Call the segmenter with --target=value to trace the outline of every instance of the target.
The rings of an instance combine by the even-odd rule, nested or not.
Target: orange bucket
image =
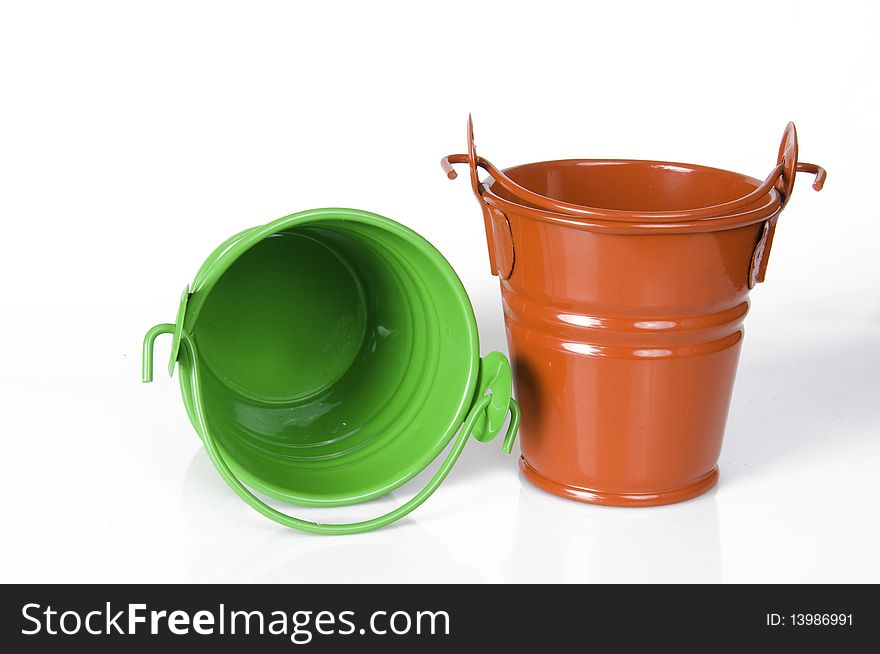
[[[716,168],[668,162],[625,160],[570,160],[533,163],[500,170],[475,153],[472,121],[468,122],[468,153],[444,157],[442,164],[450,179],[456,176],[451,164],[469,163],[471,184],[483,210],[492,273],[499,277],[516,389],[522,409],[522,471],[532,483],[553,494],[590,503],[625,506],[649,506],[683,501],[709,490],[718,478],[717,467],[742,339],[750,289],[764,278],[777,220],[792,192],[796,172],[815,173],[814,189],[821,190],[826,172],[819,166],[799,162],[795,125],[787,125],[775,167],[764,181]],[[491,177],[480,183],[477,168],[483,168]]]

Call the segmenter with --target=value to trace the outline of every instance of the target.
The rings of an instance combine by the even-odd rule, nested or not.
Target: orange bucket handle
[[[818,165],[804,162],[798,162],[798,143],[796,129],[793,122],[789,122],[784,132],[777,158],[777,165],[762,185],[766,186],[771,179],[782,200],[782,206],[776,214],[764,222],[759,238],[752,255],[748,275],[748,284],[750,289],[765,280],[769,256],[779,215],[792,195],[796,172],[803,172],[815,174],[812,189],[819,191],[823,188],[827,175],[825,169]]]
[[[785,130],[777,159],[777,164],[763,182],[751,192],[737,199],[724,203],[692,209],[656,212],[644,211],[629,211],[593,208],[561,201],[532,192],[512,180],[489,161],[477,155],[473,137],[473,122],[469,115],[467,132],[468,140],[468,154],[454,154],[441,158],[441,167],[451,180],[458,176],[452,164],[469,164],[472,187],[475,194],[482,201],[482,187],[478,178],[477,167],[485,170],[499,186],[515,197],[542,210],[580,217],[603,218],[626,222],[641,222],[647,220],[660,223],[700,219],[728,214],[743,208],[757,200],[775,187],[781,196],[784,207],[790,197],[796,172],[805,172],[815,174],[813,188],[817,191],[821,190],[827,176],[825,169],[815,164],[797,161],[797,136],[794,124],[789,122]]]
[[[796,129],[793,122],[789,122],[785,129],[777,157],[777,165],[762,185],[773,179],[775,187],[781,194],[784,208],[790,198],[794,184],[795,177],[797,172],[813,173],[815,177],[812,186],[814,190],[819,191],[823,188],[827,173],[823,167],[814,164],[798,162],[798,143]]]

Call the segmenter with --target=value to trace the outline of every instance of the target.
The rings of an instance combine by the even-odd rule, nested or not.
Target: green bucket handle
[[[253,493],[236,477],[223,458],[214,435],[208,425],[202,400],[198,360],[194,341],[183,328],[180,318],[178,324],[164,323],[155,326],[148,331],[143,341],[142,382],[151,382],[153,378],[153,350],[155,339],[161,334],[173,334],[175,347],[184,346],[191,380],[195,423],[212,463],[233,491],[253,509],[270,519],[284,526],[310,533],[343,535],[361,533],[385,526],[407,515],[426,501],[446,478],[472,435],[482,442],[490,440],[498,433],[508,412],[510,421],[502,446],[504,452],[511,453],[521,420],[518,402],[511,397],[512,377],[509,364],[503,355],[494,351],[481,359],[478,392],[446,458],[426,486],[407,502],[386,514],[360,522],[328,524],[310,521],[288,515],[266,504]],[[173,352],[168,372],[172,372],[177,352]]]

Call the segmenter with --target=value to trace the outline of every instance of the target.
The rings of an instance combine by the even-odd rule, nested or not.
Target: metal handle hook
[[[824,185],[827,175],[826,169],[818,165],[804,162],[799,162],[796,167],[796,171],[814,174],[815,178],[812,184],[812,188],[816,191],[821,191]]]
[[[468,163],[468,156],[463,154],[455,154],[444,156],[441,160],[441,166],[448,179],[454,180],[459,176],[451,164],[459,164]]]
[[[502,451],[507,454],[511,453],[518,434],[519,427],[521,422],[521,414],[518,402],[514,399],[510,398],[509,410],[510,418],[509,425],[502,444]]]
[[[153,381],[153,358],[154,342],[159,335],[166,334],[173,334],[177,325],[170,323],[162,323],[151,328],[146,334],[143,341],[142,354],[142,383],[149,383]]]

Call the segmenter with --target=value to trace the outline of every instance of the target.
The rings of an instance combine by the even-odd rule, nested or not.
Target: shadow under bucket
[[[826,173],[820,166],[798,162],[795,125],[787,125],[775,168],[765,180],[704,166],[654,161],[612,160],[574,160],[541,162],[500,170],[477,154],[468,120],[468,153],[444,158],[441,163],[450,178],[456,177],[451,164],[469,163],[471,184],[483,211],[492,273],[499,276],[516,390],[523,409],[521,469],[529,480],[551,493],[591,503],[627,506],[650,506],[686,500],[707,490],[717,481],[717,467],[742,339],[749,290],[764,278],[776,223],[792,192],[796,171],[815,173],[814,189],[821,189]],[[477,168],[485,169],[491,177],[480,183]]]

